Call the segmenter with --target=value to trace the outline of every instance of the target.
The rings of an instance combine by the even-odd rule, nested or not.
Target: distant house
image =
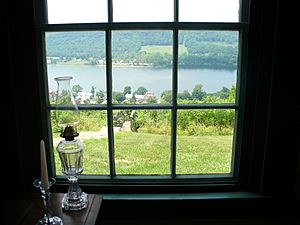
[[[145,95],[136,95],[135,93],[134,97],[135,95],[136,100],[142,101],[145,100]],[[133,94],[127,94],[129,93],[125,94],[126,101],[127,100],[131,100],[133,98]]]
[[[80,103],[83,103],[90,100],[92,96],[92,93],[88,92],[78,92],[78,96],[75,98],[78,100],[80,100]]]
[[[145,95],[136,95],[135,93],[134,97],[135,96],[136,101],[141,102],[146,102],[148,98],[149,97],[151,96],[155,96],[153,92],[146,92]],[[129,93],[125,94],[126,101],[127,100],[131,100],[133,98],[133,94],[127,94]]]
[[[149,98],[147,97],[153,96],[154,98],[154,95],[155,97],[154,92],[146,92],[145,95],[145,99]]]
[[[105,65],[106,63],[107,62],[103,59],[99,59],[97,62],[98,65]]]
[[[49,56],[45,59],[47,60],[47,64],[50,64],[55,62],[61,58],[59,57],[49,57]]]

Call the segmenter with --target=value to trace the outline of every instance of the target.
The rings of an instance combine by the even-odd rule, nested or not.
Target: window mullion
[[[178,22],[179,20],[179,0],[174,0],[174,22]]]
[[[173,62],[172,67],[173,65],[172,78],[172,106],[171,123],[171,161],[170,159],[171,167],[171,174],[172,178],[175,178],[176,174],[176,151],[177,131],[177,100],[178,80],[178,30],[174,28],[173,33]]]
[[[113,20],[113,4],[112,0],[107,0],[108,2],[107,1],[108,11],[108,21],[110,24]]]
[[[109,160],[110,175],[112,179],[115,175],[115,166],[114,147],[114,143],[113,122],[112,101],[112,49],[111,44],[112,46],[111,34],[111,30],[109,29],[107,30],[106,31],[106,82],[107,88],[106,86],[107,92],[107,114],[108,140]]]

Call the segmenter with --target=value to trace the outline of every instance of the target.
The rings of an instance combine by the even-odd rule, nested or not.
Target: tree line
[[[203,110],[195,109],[189,110],[179,110],[177,114],[177,128],[178,134],[183,135],[232,135],[234,123],[234,119],[235,111],[231,109],[205,109]],[[113,110],[113,118],[114,126],[121,126],[126,121],[131,121],[135,126],[133,130],[137,132],[145,132],[159,134],[170,134],[171,120],[171,110]],[[190,93],[187,89],[177,95],[177,100],[178,104],[190,104],[213,103],[234,103],[236,90],[234,85],[230,89],[223,87],[220,91],[213,93],[206,93],[202,88],[202,84],[196,84]],[[78,128],[79,131],[99,131],[103,126],[107,126],[107,115],[106,110],[94,111],[96,110],[80,110],[80,124]],[[125,86],[123,92],[119,92],[118,95],[113,94],[113,103],[118,104],[141,104],[137,99],[124,99],[126,94],[145,94],[147,89],[140,86],[137,90],[133,91],[130,86]],[[156,103],[169,104],[172,102],[172,94],[170,90],[166,90],[158,97],[152,97],[147,99],[146,104],[158,104]],[[51,117],[53,132],[58,134],[60,131],[57,125],[54,111],[51,111]],[[100,103],[104,103],[102,99],[106,99],[104,91],[97,91],[92,87],[94,94],[93,100],[98,98],[102,92]],[[72,87],[74,92],[82,90],[79,84]],[[55,97],[50,100],[55,104]],[[134,121],[132,121],[132,116],[134,111]],[[123,98],[117,99],[118,96]],[[86,104],[91,103],[86,101]]]
[[[225,69],[232,70],[236,69],[238,49],[238,36],[237,32],[227,31],[179,31],[179,44],[184,46],[188,52],[180,53],[178,63],[181,68],[196,68]],[[120,62],[135,65],[147,65],[155,67],[172,67],[172,51],[164,51],[152,52],[142,51],[143,46],[172,46],[172,31],[114,31],[112,35],[112,58],[113,62]],[[46,38],[47,57],[57,57],[52,63],[63,60],[68,61],[72,59],[78,59],[85,60],[87,64],[97,64],[100,62],[105,63],[106,54],[105,53],[105,32],[55,32],[47,33]]]
[[[172,90],[164,90],[159,97],[152,95],[147,95],[148,91],[145,87],[141,86],[136,89],[138,90],[132,90],[131,86],[124,86],[123,92],[117,91],[112,91],[112,102],[118,104],[131,104],[140,103],[155,104],[159,103],[166,104],[172,103]],[[203,89],[203,84],[196,84],[190,93],[188,90],[177,93],[177,101],[191,101],[191,103],[196,100],[204,101],[208,99],[215,99],[216,102],[219,99],[229,99],[233,102],[234,101],[235,85],[233,85],[230,90],[226,87],[222,87],[222,89],[216,92],[212,93],[206,93]],[[106,94],[104,90],[98,90],[98,92],[94,86],[92,86],[90,91],[91,95],[90,99],[86,102],[83,103],[86,104],[93,102],[97,104],[101,104],[105,103],[106,99]],[[73,94],[74,92],[75,99],[79,97],[79,93],[83,91],[83,89],[78,83],[72,87]],[[136,98],[138,96],[146,96],[143,102],[142,102]],[[55,102],[55,95],[50,96],[50,101]],[[126,94],[130,94],[131,99],[126,99]]]

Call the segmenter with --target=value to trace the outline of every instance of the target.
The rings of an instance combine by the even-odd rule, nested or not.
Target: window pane
[[[235,96],[237,72],[238,44],[238,31],[179,31],[179,61],[178,84],[178,102],[183,104],[186,103],[198,103],[202,102],[207,103],[218,103],[235,102]]]
[[[232,150],[234,121],[235,111],[230,109],[207,109],[203,110],[178,110],[177,141],[177,153],[176,174],[205,174],[226,173],[230,173],[231,171]]]
[[[179,0],[179,21],[190,22],[239,22],[239,0]]]
[[[80,110],[80,124],[77,129],[79,134],[78,138],[83,142],[84,146],[83,166],[84,170],[83,174],[109,174],[108,150],[107,121],[107,115],[106,111],[84,110]],[[59,157],[57,153],[56,148],[59,142],[63,138],[60,138],[60,131],[56,124],[54,111],[51,111],[51,118],[53,141],[53,145],[55,160],[56,170],[57,174],[62,174],[61,169],[61,165]]]
[[[164,1],[158,0],[113,0],[113,18],[114,22],[160,22],[173,21],[173,0],[162,0]]]
[[[172,35],[171,31],[117,31],[113,33],[112,45],[113,57],[112,61],[113,65],[113,103],[138,104],[150,104],[163,103],[159,96],[166,90],[171,90],[171,86],[172,72],[171,68],[172,62]]]
[[[78,104],[101,104],[106,103],[106,83],[105,60],[105,51],[104,42],[105,36],[104,32],[47,32],[46,37],[47,67],[50,102],[53,103],[54,101],[53,97],[57,88],[57,84],[54,79],[56,76],[72,76],[71,86]]]
[[[114,133],[115,153],[116,173],[120,175],[121,174],[170,174],[170,110],[126,110],[118,111],[114,111]]]
[[[103,22],[108,22],[107,15],[107,0],[47,0],[48,4],[48,20],[49,24],[72,23],[84,23]]]

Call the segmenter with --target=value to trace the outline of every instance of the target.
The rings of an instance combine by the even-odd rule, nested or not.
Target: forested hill
[[[179,34],[179,66],[185,68],[202,68],[225,69],[236,69],[238,46],[238,36],[237,32],[211,31],[181,31]],[[131,63],[133,62],[137,65],[145,65],[157,67],[170,67],[172,60],[172,33],[169,31],[118,31],[113,32],[112,39],[113,62]],[[54,32],[46,34],[47,52],[47,56],[63,58],[66,60],[74,58],[88,61],[91,64],[96,64],[100,61],[105,61],[105,32]]]

